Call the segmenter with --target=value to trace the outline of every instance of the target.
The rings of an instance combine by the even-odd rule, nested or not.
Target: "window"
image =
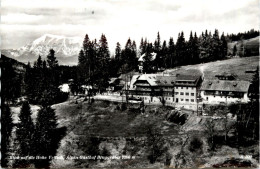
[[[188,89],[188,87],[185,88]]]
[[[187,102],[189,102],[189,99],[184,100]]]
[[[189,93],[185,93],[186,96],[189,96]]]
[[[184,93],[182,92],[180,92],[180,95],[184,95]]]
[[[194,99],[191,99],[191,102],[194,102]]]
[[[178,87],[175,88],[178,89]]]
[[[191,96],[194,96],[194,93],[191,93]]]
[[[184,99],[181,99],[182,102]]]
[[[175,92],[175,95],[178,95],[179,93],[180,92]]]
[[[180,88],[183,89],[183,87]]]

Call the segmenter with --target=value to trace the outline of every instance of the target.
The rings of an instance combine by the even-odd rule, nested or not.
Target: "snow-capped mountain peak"
[[[46,58],[49,53],[49,49],[54,49],[55,53],[55,55],[60,62],[62,64],[66,64],[73,65],[77,63],[77,58],[79,53],[82,46],[83,38],[77,37],[68,37],[57,35],[48,34],[44,34],[44,35],[36,39],[22,47],[18,49],[10,49],[2,50],[1,52],[5,55],[7,56],[26,63],[29,61],[35,61],[40,54],[42,58]]]
[[[24,46],[19,49],[21,52],[19,53],[30,52],[36,55],[40,55],[44,57],[44,56],[48,55],[50,49],[54,49],[57,55],[61,56],[66,57],[78,54],[81,48],[82,42],[83,41],[82,38],[76,37],[68,37],[56,35],[48,34],[44,34],[44,35],[30,43]]]

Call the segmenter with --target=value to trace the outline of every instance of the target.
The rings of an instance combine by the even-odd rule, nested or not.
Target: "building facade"
[[[173,103],[174,101],[174,84],[176,77],[174,76],[159,74],[144,74],[140,75],[137,75],[133,76],[132,81],[131,79],[129,91],[130,96],[137,98],[141,98],[145,103],[162,103],[164,99],[165,103]]]
[[[189,109],[194,109],[195,111],[198,107],[198,105],[199,89],[202,81],[202,77],[199,75],[181,75],[177,76],[175,84],[174,91],[175,101],[176,107],[181,107]]]
[[[234,103],[244,102],[245,103],[249,101],[248,95],[249,85],[250,87],[250,82],[246,81],[224,80],[206,80],[202,83],[201,92],[201,96],[204,103],[214,104],[225,103],[227,104]]]

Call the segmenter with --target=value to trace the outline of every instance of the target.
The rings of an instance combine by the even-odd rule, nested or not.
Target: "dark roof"
[[[176,80],[176,76],[156,76],[156,84],[159,86],[173,86]]]
[[[134,86],[135,84],[139,85],[141,84],[137,84],[141,81],[147,81],[147,84],[148,82],[150,86],[173,86],[175,82],[176,78],[176,76],[172,76],[159,74],[143,74],[139,76],[133,76],[131,84],[132,83]]]
[[[176,79],[176,81],[194,81],[198,80],[201,76],[199,75],[178,75]]]
[[[197,86],[199,81],[201,77],[200,75],[178,75],[176,79],[176,81],[175,85],[178,86]],[[185,82],[187,83],[182,83]]]
[[[219,80],[205,80],[202,84],[200,91],[201,90],[219,91],[226,91],[247,92],[249,88],[250,84],[250,82],[246,81],[237,81]]]

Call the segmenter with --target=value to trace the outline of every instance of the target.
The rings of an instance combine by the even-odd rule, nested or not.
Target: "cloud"
[[[169,37],[174,37],[175,41],[179,32],[183,30],[187,39],[190,31],[195,31],[199,34],[206,29],[213,31],[216,27],[220,32],[235,33],[240,31],[244,32],[252,28],[258,29],[258,0],[252,0],[166,0],[162,1],[158,0],[66,0],[2,0],[1,16],[2,20],[1,26],[2,48],[21,47],[26,43],[46,33],[49,33],[68,36],[78,36],[83,37],[87,32],[91,39],[99,39],[102,32],[106,35],[110,46],[110,50],[114,50],[115,43],[119,41],[123,47],[130,36],[132,40],[136,40],[138,45],[141,37],[146,37],[151,41],[155,40],[157,32],[159,31],[163,40],[169,40]]]

